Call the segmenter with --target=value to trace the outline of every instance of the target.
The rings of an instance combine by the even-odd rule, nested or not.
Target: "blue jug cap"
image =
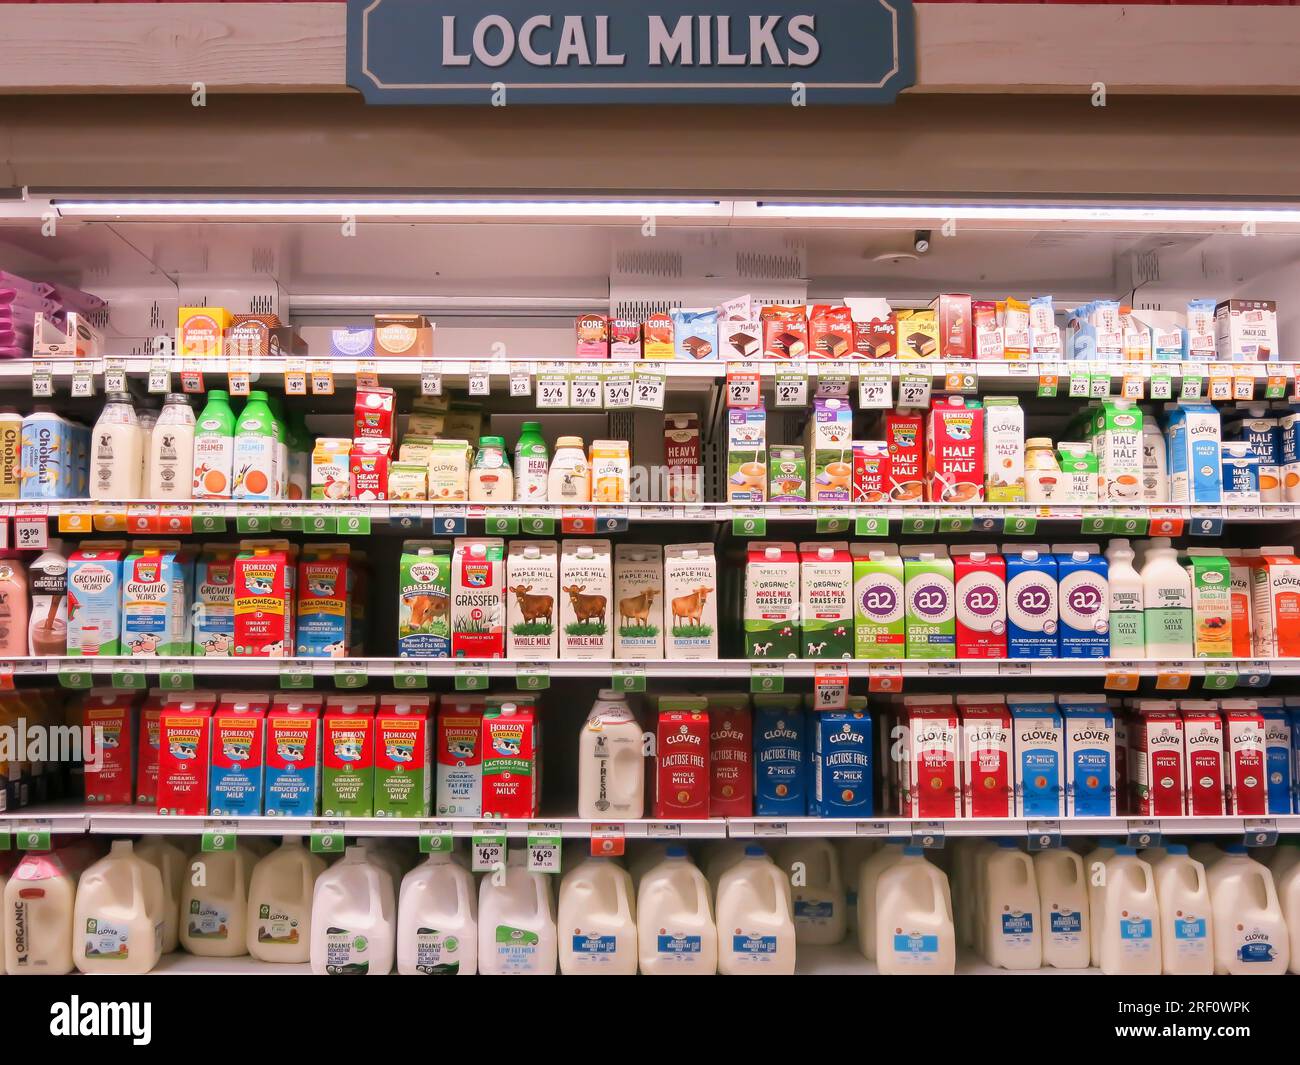
[[[1245,855],[1248,853],[1245,844],[1235,843],[1224,846],[1224,851],[1229,854],[1238,855]]]
[[[751,844],[745,847],[744,851],[745,857],[755,857],[762,858],[767,856],[763,847]]]
[[[1189,853],[1187,845],[1182,844],[1170,844],[1165,847],[1167,854],[1182,855],[1186,855]]]
[[[1014,839],[1006,837],[1001,837],[996,840],[997,846],[1002,849],[1018,849],[1018,842]]]
[[[924,857],[924,847],[906,846],[903,851],[903,855],[911,857]]]
[[[1124,845],[1118,845],[1115,849],[1117,855],[1136,855],[1137,852],[1135,847]]]
[[[678,845],[668,846],[665,852],[666,857],[671,858],[684,858],[688,855],[685,847]]]

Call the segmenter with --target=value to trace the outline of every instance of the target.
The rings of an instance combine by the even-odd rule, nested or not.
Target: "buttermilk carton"
[[[1010,658],[1055,658],[1059,651],[1057,632],[1059,621],[1057,564],[1046,545],[1024,545],[1005,544],[1003,549],[1006,560],[1007,584],[1008,654]]]
[[[434,744],[437,759],[435,813],[440,816],[480,817],[482,812],[483,715],[486,706],[481,698],[457,694],[448,694],[441,697],[436,722],[436,736]]]
[[[906,643],[904,580],[904,563],[897,546],[892,544],[856,543],[850,546],[853,570],[853,607],[854,657],[860,659],[884,659],[905,657]]]
[[[353,638],[351,622],[354,587],[354,571],[351,564],[349,544],[307,544],[298,561],[296,579],[297,591],[296,654],[301,657],[342,658],[353,652]]]
[[[507,657],[524,660],[548,660],[557,658],[559,642],[556,636],[559,576],[559,548],[555,541],[513,541],[509,547],[506,568],[506,587]]]
[[[322,770],[321,719],[324,697],[315,693],[281,692],[275,694],[266,717],[265,738],[265,792],[264,811],[267,816],[298,817],[315,817],[318,811]]]
[[[710,730],[706,699],[690,696],[663,696],[659,700],[656,740],[655,818],[672,821],[708,818],[710,785]]]
[[[1015,762],[1016,817],[1058,819],[1065,813],[1065,753],[1062,718],[1052,695],[1017,695],[1008,697],[1007,701],[1012,720]]]
[[[374,817],[375,714],[376,696],[347,693],[328,696],[322,723],[323,760],[321,814],[326,817]]]
[[[617,608],[617,625],[614,643],[614,658],[621,660],[662,659],[664,655],[664,567],[662,546],[653,544],[617,544],[614,549],[614,598]]]
[[[808,769],[809,723],[797,694],[760,694],[754,696],[753,751],[755,785],[754,812],[758,817],[802,817],[808,813],[807,773]]]
[[[906,719],[906,747],[904,753],[907,771],[901,796],[900,811],[902,816],[917,819],[942,819],[962,816],[962,780],[959,747],[960,720],[951,696],[909,696],[903,698],[903,708]]]
[[[109,656],[122,654],[120,618],[121,585],[127,546],[124,541],[85,541],[69,556],[67,576],[68,613],[67,636],[67,653],[71,656]]]
[[[451,655],[451,618],[452,544],[447,540],[427,541],[408,540],[403,543],[399,566],[398,657],[425,658],[445,658]]]
[[[294,646],[295,621],[296,547],[284,540],[250,541],[241,541],[241,550],[234,563],[234,657],[290,657]]]
[[[943,545],[919,545],[906,548],[904,559],[904,618],[906,657],[924,659],[951,659],[956,657],[955,600],[954,566]]]
[[[1268,815],[1265,723],[1257,703],[1251,699],[1224,699],[1219,703],[1224,719],[1225,746],[1227,753],[1226,807],[1229,815],[1251,817]]]
[[[746,658],[798,658],[800,650],[800,559],[794,543],[751,541],[747,546],[747,558],[744,581],[743,629]]]
[[[1066,778],[1065,791],[1067,817],[1111,817],[1116,815],[1115,736],[1114,717],[1104,696],[1061,695],[1059,705],[1064,725]]]
[[[454,543],[451,571],[450,621],[451,625],[451,657],[497,659],[505,656],[505,606],[504,597],[505,555],[504,542],[500,537],[457,538]]]
[[[381,696],[375,720],[374,817],[429,817],[432,791],[430,696],[388,692]]]
[[[1184,750],[1184,784],[1186,811],[1191,816],[1223,816],[1226,812],[1226,783],[1224,725],[1217,701],[1187,699],[1180,702],[1183,724]]]
[[[559,584],[560,658],[580,660],[605,659],[613,657],[613,639],[610,604],[613,590],[611,542],[604,539],[567,539],[562,541],[559,565]]]
[[[933,502],[964,504],[983,501],[985,488],[984,411],[976,400],[957,395],[946,395],[935,400],[928,414],[925,436],[926,450],[925,476],[926,498]]]
[[[194,700],[185,700],[164,708],[160,716],[160,738],[158,796],[158,814],[178,816],[203,816],[208,813],[210,752],[212,712],[210,705],[200,705]]]
[[[955,588],[955,617],[956,657],[960,659],[1003,659],[1007,657],[1006,562],[993,545],[964,545],[955,549],[952,557]]]
[[[1058,656],[1062,658],[1105,658],[1110,656],[1110,640],[1108,563],[1097,544],[1059,544],[1052,547],[1057,572],[1058,636]]]
[[[195,573],[192,643],[192,655],[206,657],[226,657],[233,655],[234,635],[234,563],[240,549],[234,545],[205,545],[198,556]]]
[[[802,657],[810,659],[841,659],[854,657],[853,559],[846,542],[805,542],[800,544],[801,630]]]
[[[123,652],[133,657],[170,657],[186,654],[191,646],[191,599],[193,575],[193,555],[176,541],[145,542],[135,543],[123,563],[121,609],[121,640]]]
[[[1291,814],[1295,774],[1293,763],[1294,738],[1292,721],[1283,703],[1282,697],[1257,697],[1256,701],[1264,720],[1265,734],[1268,814]]]
[[[752,763],[753,739],[753,724],[748,695],[717,694],[708,696],[710,727],[709,747],[710,757],[710,790],[709,805],[711,816],[727,816],[748,817],[754,813],[754,767]]]
[[[667,545],[664,550],[664,578],[665,620],[671,615],[671,625],[666,636],[665,655],[668,660],[709,660],[718,658],[717,581],[716,563],[712,543]]]
[[[1261,657],[1300,657],[1300,561],[1291,547],[1262,547],[1246,557],[1251,573],[1252,600],[1251,609],[1254,638],[1254,654]]]
[[[872,722],[868,714],[861,711],[835,711],[811,714],[813,791],[812,812],[819,817],[869,818],[874,811],[873,792],[874,784]]]
[[[1013,816],[1015,803],[1011,718],[1003,696],[957,695],[956,706],[960,721],[961,778],[963,782],[963,814],[969,818],[1000,818]]]
[[[212,718],[209,784],[209,811],[212,815],[235,816],[258,816],[262,814],[263,799],[265,718],[270,701],[261,695],[223,695]]]
[[[1182,816],[1184,812],[1185,749],[1184,744],[1184,722],[1172,700],[1143,699],[1137,701],[1137,713],[1131,729],[1131,776],[1134,799],[1132,813],[1144,817]]]
[[[133,752],[134,748],[132,729],[135,698],[133,693],[96,688],[88,693],[83,701],[80,723],[87,741],[87,750],[94,750],[98,757],[86,759],[84,767],[84,790],[86,803],[125,805],[134,802]]]
[[[537,816],[540,799],[540,783],[538,761],[538,722],[534,707],[507,702],[499,706],[489,706],[482,717],[482,798],[484,818],[530,818]]]
[[[1193,647],[1197,658],[1229,658],[1234,656],[1234,618],[1231,563],[1221,550],[1212,548],[1189,548],[1181,560],[1191,580],[1192,599]]]

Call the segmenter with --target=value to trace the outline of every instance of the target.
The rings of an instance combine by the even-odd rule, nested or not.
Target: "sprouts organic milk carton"
[[[798,658],[800,650],[800,563],[795,543],[751,541],[747,546],[743,619],[746,658]]]
[[[665,655],[669,660],[716,659],[718,654],[717,585],[716,566],[712,543],[666,545],[664,555],[665,621],[671,611],[671,625],[666,640]]]
[[[451,657],[496,659],[505,656],[505,610],[504,593],[505,559],[504,542],[500,537],[456,538],[452,562],[450,615],[451,623]]]
[[[861,659],[903,658],[907,646],[904,617],[904,564],[895,544],[856,543],[850,546],[853,566],[854,657]]]
[[[614,657],[618,659],[661,659],[664,655],[664,577],[663,550],[660,545],[618,544],[614,550],[614,599],[617,609],[617,627],[615,631]]]
[[[561,634],[559,651],[562,659],[604,659],[612,657],[614,643],[611,622],[610,602],[613,590],[613,579],[610,541],[602,539],[567,539],[562,542],[559,569],[560,622]]]
[[[437,718],[435,746],[437,765],[436,814],[478,818],[482,813],[482,745],[484,702],[480,697],[448,693],[441,698]]]
[[[852,658],[854,649],[853,562],[846,542],[805,542],[800,544],[801,617],[803,657],[813,659]]]
[[[398,653],[400,657],[425,658],[449,657],[451,652],[451,603],[452,565],[451,542],[446,540],[428,541],[407,540],[403,543],[399,566]]]
[[[506,597],[507,657],[525,660],[545,660],[557,658],[559,644],[556,635],[559,577],[559,547],[555,541],[511,541],[507,558],[505,591]]]

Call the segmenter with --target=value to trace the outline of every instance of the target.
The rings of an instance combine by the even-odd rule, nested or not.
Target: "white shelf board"
[[[249,955],[222,958],[216,957],[200,957],[179,950],[162,956],[159,964],[147,975],[166,976],[210,975],[298,976],[311,975],[310,963],[276,963],[259,960]]]
[[[1017,818],[916,820],[897,817],[884,817],[866,820],[829,818],[727,818],[728,834],[731,838],[833,837],[860,837],[905,840],[929,834],[951,837],[1024,837],[1043,833],[1050,827],[1062,836],[1110,836],[1127,837],[1130,831],[1158,831],[1162,836],[1191,835],[1244,836],[1247,824],[1257,827],[1267,825],[1282,834],[1300,832],[1300,815],[1276,815],[1269,817],[1174,817],[1150,819],[1122,816],[1112,817],[1062,818],[1051,821]]]

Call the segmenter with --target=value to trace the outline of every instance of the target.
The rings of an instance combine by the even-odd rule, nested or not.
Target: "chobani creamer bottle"
[[[130,394],[111,392],[92,433],[90,498],[104,500],[129,500],[142,498],[141,476],[143,449],[142,435]]]
[[[198,499],[230,499],[233,470],[233,442],[235,419],[229,404],[229,394],[223,390],[210,390],[208,400],[196,424],[193,446],[193,498]]]
[[[21,457],[23,416],[13,408],[0,408],[0,499],[18,499],[20,494],[22,466]]]

